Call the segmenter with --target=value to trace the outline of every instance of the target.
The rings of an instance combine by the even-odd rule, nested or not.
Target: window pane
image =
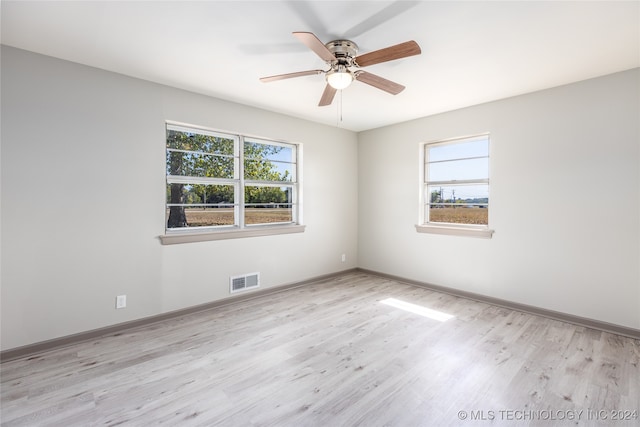
[[[443,144],[427,145],[428,157],[427,156],[429,162],[464,158],[475,157],[485,157],[489,156],[489,142],[487,136],[482,136],[471,140],[467,139],[461,142],[454,142]]]
[[[436,185],[426,186],[427,190],[426,199],[429,203],[447,203],[470,204],[488,204],[488,184],[478,184],[476,185]]]
[[[295,180],[295,164],[271,161],[272,160],[257,160],[245,159],[245,179],[259,181],[270,181],[291,182]]]
[[[217,137],[215,136],[172,130],[167,130],[167,148],[174,149],[229,155],[233,156],[234,152],[234,138]]]
[[[195,227],[225,225],[234,225],[234,187],[230,185],[171,184],[167,184],[167,228]]]
[[[293,188],[289,187],[253,186],[245,186],[245,223],[249,225],[280,222],[293,222],[293,207],[292,200]]]
[[[185,212],[189,228],[190,227],[221,226],[231,226],[235,224],[234,217],[234,207],[202,207],[200,208],[185,208]]]
[[[426,186],[426,192],[425,197],[428,214],[429,222],[453,223],[468,224],[477,224],[488,225],[488,208],[489,202],[488,189],[488,185],[452,185],[450,186]]]
[[[438,206],[431,206],[429,209],[429,222],[436,223],[448,223],[465,224],[488,225],[488,209],[479,207],[451,206],[444,207]]]
[[[245,204],[255,206],[273,204],[288,204],[292,203],[292,195],[293,189],[289,187],[261,186],[255,186],[247,185],[245,188]]]
[[[234,187],[231,185],[215,185],[193,184],[167,184],[167,204],[229,204],[234,205]]]
[[[288,182],[295,181],[296,159],[295,147],[278,144],[274,144],[262,143],[254,141],[245,141],[244,147],[245,165],[244,163],[245,170],[244,177],[249,180],[264,181],[281,181]]]
[[[448,181],[457,180],[480,179],[488,179],[488,158],[481,158],[479,159],[455,160],[436,163],[430,163],[428,166],[428,181]]]
[[[234,176],[234,158],[198,153],[167,150],[166,157],[167,175],[176,176],[184,176],[205,177],[228,178],[232,179]]]
[[[293,222],[293,217],[292,215],[293,211],[292,206],[282,205],[276,205],[279,207],[245,207],[245,224],[250,225],[276,223],[289,223]]]
[[[296,161],[295,152],[295,146],[284,145],[280,144],[272,143],[258,142],[250,140],[245,140],[244,148],[245,152],[245,158],[252,159],[259,159],[257,160],[265,159],[278,161],[282,162],[293,163]]]

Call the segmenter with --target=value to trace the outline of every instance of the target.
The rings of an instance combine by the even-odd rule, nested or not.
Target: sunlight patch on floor
[[[427,308],[423,306],[418,305],[392,298],[388,298],[379,302],[383,304],[400,309],[425,317],[442,322],[449,320],[455,316],[439,311]]]

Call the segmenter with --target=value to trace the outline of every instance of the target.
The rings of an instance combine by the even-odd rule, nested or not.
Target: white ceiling
[[[200,1],[193,2],[111,1],[42,1],[1,1],[1,37],[4,44],[212,96],[356,131],[369,129],[603,75],[640,66],[640,2],[478,1],[467,2],[401,1]],[[369,67],[365,70],[405,85],[407,89],[395,97],[358,81],[337,95],[331,107],[317,107],[325,83],[321,74],[263,84],[258,77],[327,67],[324,62],[292,36],[293,31],[312,31],[324,42],[345,37],[358,43],[361,54],[413,39],[422,47],[421,55]]]

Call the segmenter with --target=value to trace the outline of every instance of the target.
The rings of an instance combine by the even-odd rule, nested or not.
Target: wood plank
[[[1,425],[158,425],[268,425],[289,426],[312,425],[459,425],[458,411],[492,414],[500,421],[500,410],[557,410],[561,411],[640,410],[640,341],[633,339],[462,298],[357,271],[282,292],[223,306],[1,364]],[[389,297],[453,315],[451,320],[442,322],[380,303]],[[467,420],[464,425],[487,425],[487,421]],[[516,425],[539,425],[540,421],[519,421]]]

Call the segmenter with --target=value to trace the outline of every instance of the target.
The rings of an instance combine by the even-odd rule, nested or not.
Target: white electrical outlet
[[[126,295],[120,295],[116,297],[116,309],[121,309],[126,307]]]
[[[346,262],[346,254],[342,254],[341,259],[342,262]]]

